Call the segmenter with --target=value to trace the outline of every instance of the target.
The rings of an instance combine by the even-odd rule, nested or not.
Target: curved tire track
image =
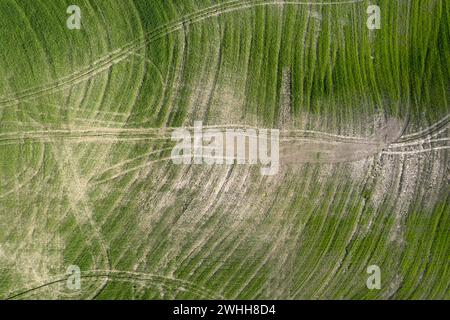
[[[253,0],[249,1],[231,1],[206,8],[185,16],[175,22],[171,22],[145,34],[143,37],[134,40],[120,48],[113,51],[93,62],[90,66],[72,74],[62,77],[47,85],[40,87],[28,89],[18,93],[11,97],[4,98],[0,100],[0,107],[2,108],[15,105],[25,100],[33,99],[43,95],[50,94],[66,89],[90,79],[103,71],[109,70],[112,66],[121,62],[133,55],[144,46],[160,39],[189,25],[223,14],[235,11],[247,9],[259,6],[280,5],[315,5],[319,6],[334,5],[340,5],[361,3],[365,0],[357,0],[341,2],[326,2],[320,3],[296,1],[264,1]]]

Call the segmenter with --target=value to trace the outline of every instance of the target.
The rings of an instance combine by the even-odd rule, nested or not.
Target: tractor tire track
[[[187,280],[180,279],[153,274],[137,272],[116,270],[93,270],[82,272],[81,279],[98,278],[106,278],[106,281],[118,279],[125,279],[141,281],[148,281],[154,284],[167,284],[168,288],[171,288],[170,284],[174,285],[176,289],[179,289],[189,291],[199,295],[204,298],[213,299],[221,299],[222,297],[212,292],[207,289]],[[26,289],[20,289],[15,292],[4,299],[6,300],[13,300],[31,293],[38,290],[49,286],[67,281],[69,276],[65,275],[56,276],[54,279],[40,285]]]
[[[145,34],[141,37],[109,53],[93,62],[90,66],[72,74],[63,77],[45,86],[23,90],[11,97],[2,98],[0,101],[0,108],[16,105],[21,102],[39,97],[43,95],[51,94],[66,89],[90,79],[98,74],[108,70],[114,65],[120,63],[136,53],[146,45],[156,41],[172,33],[180,30],[187,26],[207,19],[213,17],[239,10],[243,10],[259,6],[280,5],[318,5],[318,6],[351,4],[361,3],[365,0],[357,0],[341,2],[325,2],[321,3],[294,1],[263,1],[253,0],[251,1],[231,1],[206,8],[185,16],[177,21],[169,23]]]

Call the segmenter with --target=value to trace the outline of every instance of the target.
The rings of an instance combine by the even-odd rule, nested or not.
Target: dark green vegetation
[[[87,1],[1,0],[0,5],[0,298],[220,298],[392,298],[449,299],[450,271],[449,143],[448,139],[450,71],[450,3],[445,0],[391,0],[321,5],[278,1],[134,0]],[[397,124],[399,130],[386,137],[384,150],[355,162],[327,163],[319,152],[312,163],[289,161],[275,177],[262,177],[257,166],[175,166],[167,159],[173,144],[170,140],[171,128],[190,125],[201,119],[205,126],[252,126],[280,128],[286,148],[291,140],[322,144],[363,142],[389,122]],[[64,288],[67,266],[78,265],[82,271],[82,290],[73,292]],[[366,8],[371,3],[381,5],[382,30],[368,31]],[[82,30],[68,30],[66,8],[75,3],[82,9]],[[368,265],[379,265],[382,272],[382,290],[366,289]]]

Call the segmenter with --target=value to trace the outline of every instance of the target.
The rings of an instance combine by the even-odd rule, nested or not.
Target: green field
[[[446,0],[301,0],[297,1],[229,0],[0,0],[0,299],[450,299],[450,2]],[[224,130],[230,126],[279,129],[282,161],[278,175],[262,176],[257,165],[176,165],[169,159],[172,148],[171,133],[177,127],[192,127],[195,121]],[[367,7],[375,3],[381,8],[381,30],[367,29]],[[81,8],[81,29],[67,29],[67,6],[75,4]],[[81,268],[81,290],[67,288],[67,268],[73,264]],[[367,289],[368,266],[381,267],[381,290]]]

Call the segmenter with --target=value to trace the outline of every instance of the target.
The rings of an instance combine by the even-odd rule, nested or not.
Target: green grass
[[[190,126],[201,119],[206,126],[234,124],[286,129],[312,130],[349,136],[371,136],[377,129],[377,121],[393,118],[405,126],[405,135],[426,128],[447,116],[450,81],[450,4],[443,0],[374,1],[382,8],[382,29],[370,31],[366,28],[368,2],[327,6],[296,4],[274,5],[261,0],[229,2],[221,1],[77,0],[82,12],[82,30],[66,29],[66,9],[73,1],[49,1],[2,0],[0,10],[0,298],[37,299],[41,298],[152,299],[168,298],[201,299],[219,297],[249,299],[449,299],[449,217],[448,150],[437,150],[419,154],[391,156],[379,154],[357,163],[285,165],[276,177],[261,177],[258,168],[246,166],[175,166],[169,161],[151,162],[170,156],[170,134],[147,133],[159,139],[138,141],[107,141],[99,129],[150,129]],[[72,292],[65,288],[65,271],[69,265],[77,265],[83,270],[82,291]],[[366,289],[367,266],[378,264],[382,272],[382,290]],[[281,124],[282,102],[288,100],[289,123]],[[84,129],[98,133],[89,140],[83,134],[64,131]],[[116,137],[127,138],[131,133],[118,133]],[[448,127],[439,137],[448,139]],[[220,12],[208,9],[215,4]]]

